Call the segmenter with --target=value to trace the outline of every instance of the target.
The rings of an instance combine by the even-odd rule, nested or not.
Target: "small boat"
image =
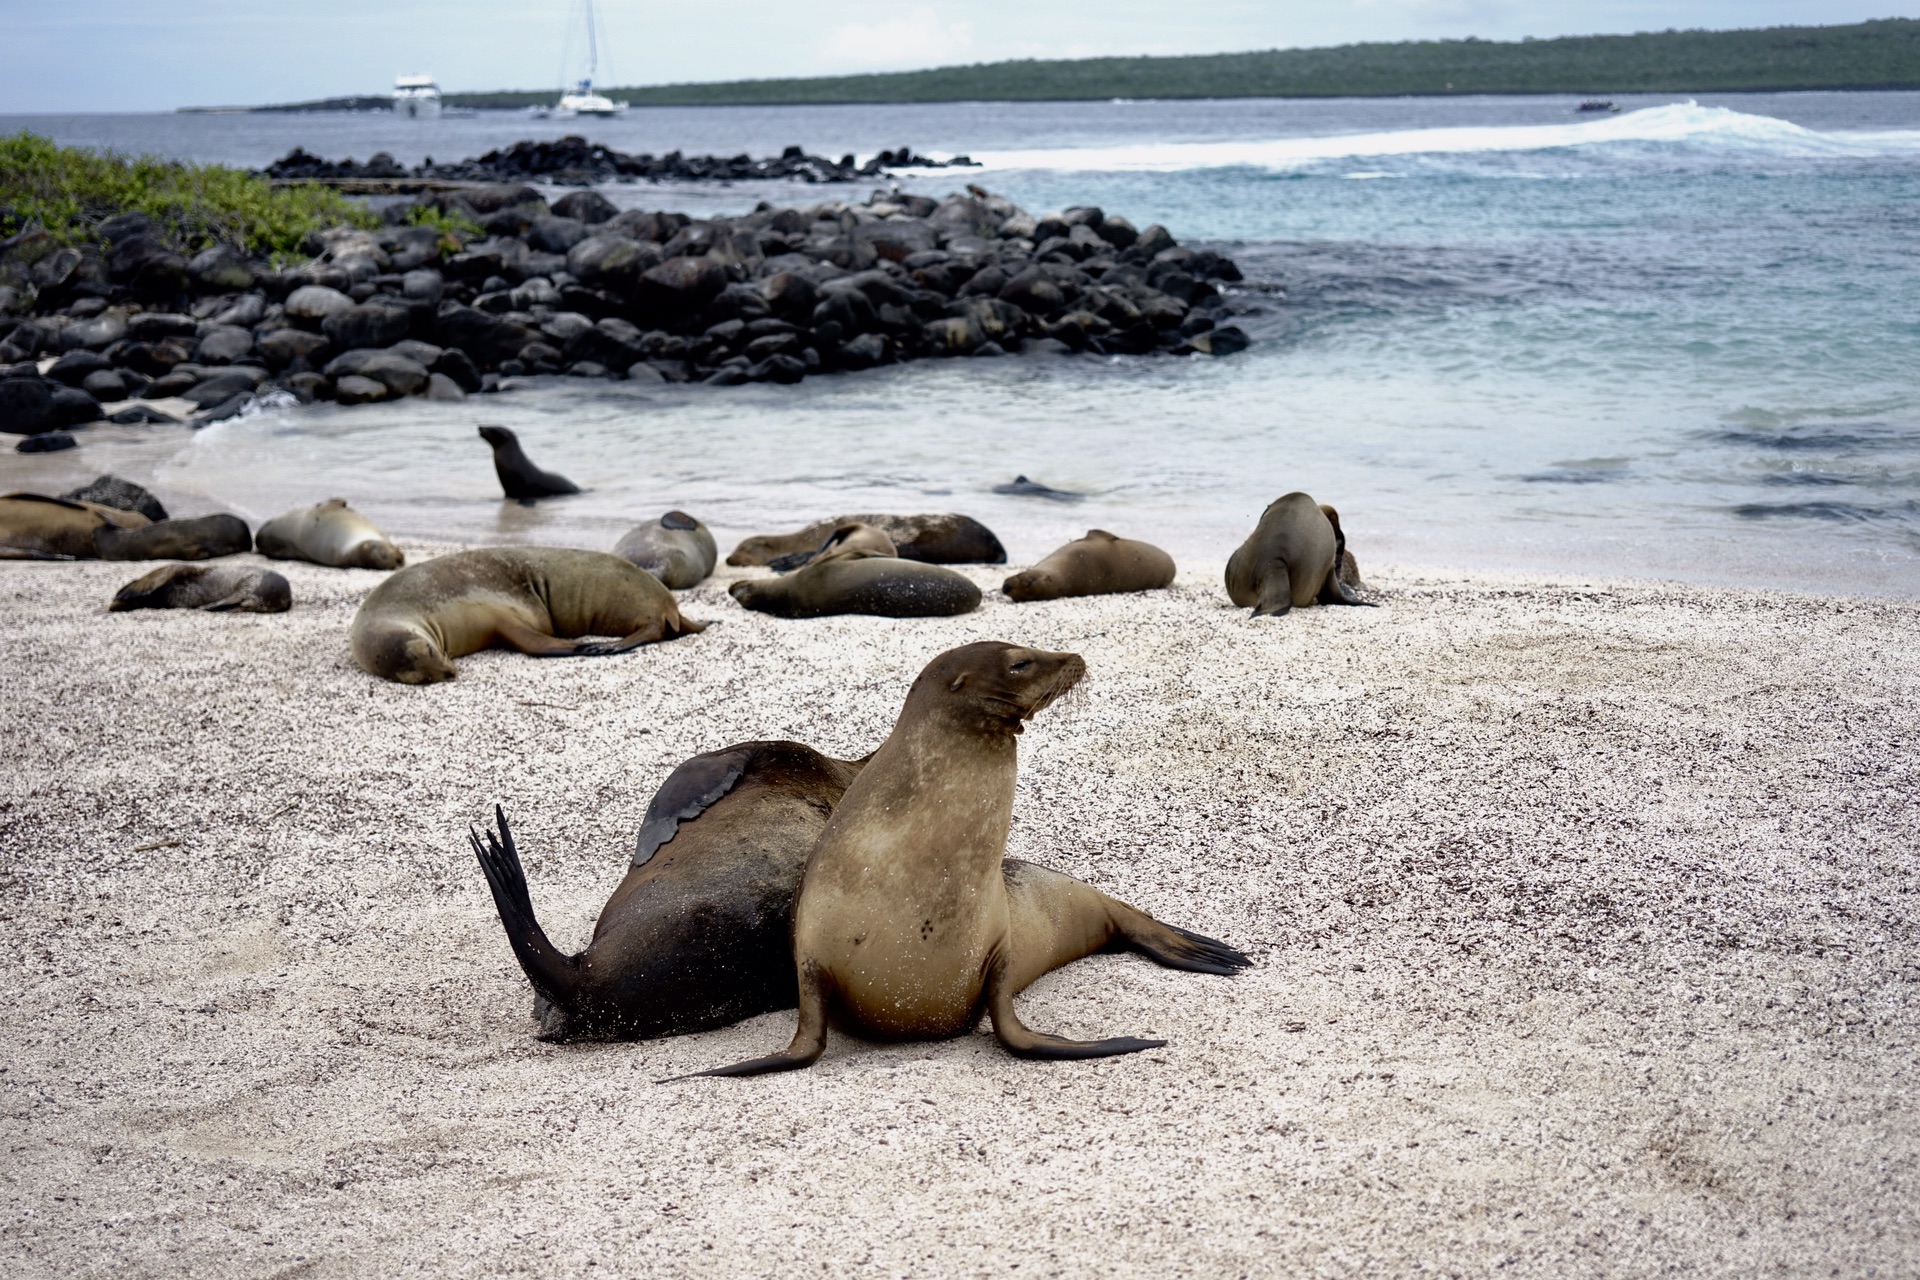
[[[1576,113],[1618,113],[1621,109],[1611,100],[1590,99],[1582,102],[1576,107]]]
[[[431,75],[398,75],[392,95],[393,110],[397,117],[428,119],[440,117],[443,107],[441,91]]]
[[[608,118],[623,114],[630,108],[627,102],[615,102],[593,89],[593,78],[597,68],[597,39],[593,0],[583,0],[588,51],[587,74],[575,83],[571,91],[564,93],[552,111],[552,115],[562,117],[587,117]]]

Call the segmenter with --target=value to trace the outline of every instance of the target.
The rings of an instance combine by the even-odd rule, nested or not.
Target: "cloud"
[[[932,7],[920,7],[898,18],[872,23],[847,23],[835,29],[821,48],[823,56],[839,64],[866,67],[896,67],[960,61],[973,44],[972,25],[966,22],[945,23]]]

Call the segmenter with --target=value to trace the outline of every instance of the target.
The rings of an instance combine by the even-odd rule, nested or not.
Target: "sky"
[[[1895,0],[1595,0],[1575,4],[1530,0],[1214,0],[1190,10],[1158,0],[805,0],[710,0],[668,5],[655,0],[598,0],[602,85],[838,74],[1026,58],[1223,52],[1384,40],[1478,37],[1496,39],[1653,30],[1842,23],[1889,16],[1920,16],[1920,4]],[[576,0],[331,0],[324,4],[239,0],[0,0],[0,113],[170,110],[176,107],[284,102],[356,93],[386,93],[397,73],[430,72],[447,90],[550,87],[585,71]]]

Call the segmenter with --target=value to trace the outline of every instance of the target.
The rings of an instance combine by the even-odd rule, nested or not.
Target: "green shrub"
[[[60,241],[76,244],[96,240],[98,225],[123,213],[143,212],[190,253],[220,242],[257,255],[295,255],[303,238],[312,231],[340,225],[375,227],[378,221],[365,209],[332,190],[315,184],[274,187],[266,179],[238,169],[63,147],[30,132],[0,137],[0,235],[12,235],[31,222],[38,222]]]
[[[442,234],[441,248],[443,253],[458,253],[465,242],[485,236],[484,229],[472,220],[458,213],[439,210],[427,205],[415,205],[408,210],[408,225],[433,227]]]

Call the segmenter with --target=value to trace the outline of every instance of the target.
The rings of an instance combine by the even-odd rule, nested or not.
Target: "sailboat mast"
[[[594,11],[592,0],[586,0],[587,33],[589,44],[589,79],[594,78],[597,73],[597,45],[594,18]]]

